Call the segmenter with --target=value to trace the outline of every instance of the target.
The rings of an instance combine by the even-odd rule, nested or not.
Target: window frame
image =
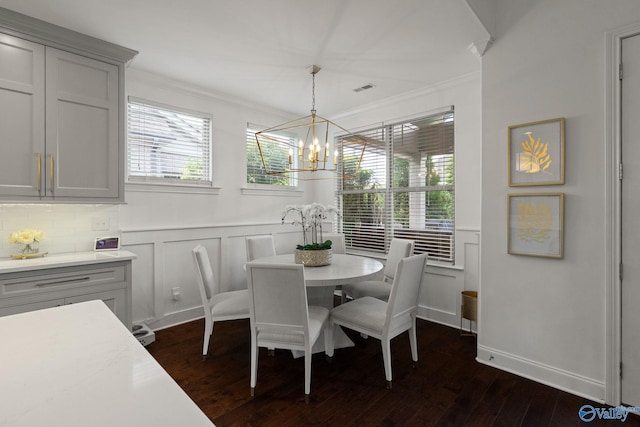
[[[289,184],[266,183],[254,183],[248,182],[247,178],[249,174],[249,148],[251,144],[256,145],[255,133],[260,131],[260,129],[264,129],[264,127],[251,123],[247,123],[246,134],[246,160],[245,185],[249,188],[255,190],[262,190],[270,192],[288,192],[297,190],[299,180],[296,172],[290,172],[288,177],[289,181]],[[272,134],[283,139],[283,144],[287,147],[285,149],[288,157],[289,146],[294,145],[297,136],[293,134],[280,132],[276,132]],[[297,156],[293,156],[294,166],[297,162]],[[284,140],[289,139],[288,143],[284,141]]]
[[[128,191],[157,192],[219,193],[220,187],[215,185],[214,161],[213,124],[213,116],[208,113],[132,96],[128,96],[126,117],[127,121],[127,140],[125,163],[125,181]],[[209,170],[208,179],[200,179],[196,180],[167,177],[159,177],[147,175],[132,175],[130,166],[132,160],[130,156],[131,144],[130,104],[135,104],[158,109],[173,113],[190,116],[194,118],[203,120],[208,123],[208,152],[206,158]]]
[[[364,221],[358,226],[351,224],[355,233],[363,232],[359,235],[354,234],[346,242],[348,250],[356,252],[368,252],[386,254],[392,237],[412,239],[416,242],[416,253],[428,252],[430,260],[455,265],[455,115],[453,105],[436,113],[424,114],[390,123],[377,124],[354,133],[362,135],[375,135],[378,140],[382,134],[384,148],[377,146],[381,156],[384,149],[384,158],[373,162],[368,170],[378,171],[377,177],[384,173],[384,183],[379,187],[369,187],[350,189],[345,189],[345,180],[339,179],[336,188],[336,204],[342,214],[337,225],[337,231],[345,232],[345,206],[345,196],[360,194],[369,199],[365,202],[370,206],[379,206],[371,222],[373,228],[368,231]],[[420,155],[420,165],[427,164],[435,157],[439,171],[439,184],[431,185],[427,182],[415,186],[415,179],[423,176],[410,171],[408,175],[409,185],[396,186],[394,182],[395,165],[400,151],[394,151],[394,127],[437,119],[442,117],[441,128],[444,135],[432,147],[428,141],[424,143],[430,151],[439,144],[441,152],[431,152],[422,157],[423,146],[419,145]],[[447,201],[439,207],[448,207],[451,211],[443,218],[433,218],[438,212],[438,207],[432,210],[427,206],[418,205],[419,212],[425,211],[417,216],[411,213],[413,206],[409,200],[409,210],[406,218],[399,219],[409,222],[417,220],[421,227],[398,227],[395,218],[397,207],[394,201],[399,193],[408,193],[410,198],[412,193],[418,193],[419,203],[425,204],[429,195],[445,197]],[[338,167],[343,168],[344,152],[340,154]],[[366,158],[359,170],[367,169]],[[351,246],[355,239],[360,239],[357,245]],[[366,150],[372,150],[369,143]],[[449,193],[442,196],[441,191]],[[439,211],[443,214],[447,209]],[[334,139],[339,140],[340,134]],[[379,163],[385,164],[380,168]]]

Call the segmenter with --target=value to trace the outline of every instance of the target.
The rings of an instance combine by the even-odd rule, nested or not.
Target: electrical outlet
[[[173,301],[178,301],[181,299],[180,288],[181,287],[175,287],[171,289],[172,293],[172,297]]]
[[[97,231],[106,231],[110,229],[110,222],[109,217],[93,217],[92,220],[92,230]]]

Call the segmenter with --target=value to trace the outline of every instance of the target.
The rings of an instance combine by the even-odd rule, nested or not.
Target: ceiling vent
[[[371,83],[365,85],[355,89],[352,90],[357,93],[361,92],[365,90],[371,89],[375,86]]]

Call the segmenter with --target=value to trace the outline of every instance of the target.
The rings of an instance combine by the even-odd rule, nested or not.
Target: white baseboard
[[[543,384],[601,403],[605,402],[605,385],[603,381],[599,381],[589,378],[567,371],[543,364],[514,355],[480,345],[478,345],[477,356],[476,360],[480,363],[494,367]]]
[[[162,319],[156,320],[151,319],[143,321],[154,331],[156,331],[185,323],[202,318],[204,317],[202,305],[201,306],[167,314]]]
[[[458,329],[460,327],[459,322],[459,318],[457,313],[452,313],[420,305],[417,310],[417,317],[421,319],[448,326]]]

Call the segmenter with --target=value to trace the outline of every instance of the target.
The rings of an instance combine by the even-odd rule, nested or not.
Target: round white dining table
[[[331,287],[360,281],[369,280],[377,276],[383,267],[382,263],[374,259],[359,256],[343,254],[332,254],[332,263],[326,266],[312,267],[305,266],[304,271],[305,277],[305,281],[307,288],[316,287]],[[255,262],[261,263],[278,264],[295,264],[293,253],[274,256],[256,259]]]
[[[307,288],[308,305],[321,306],[329,309],[333,308],[335,287],[337,286],[376,278],[384,266],[379,260],[358,256],[345,254],[332,254],[332,264],[318,267],[304,266],[305,283]],[[254,260],[253,263],[280,264],[295,264],[294,254],[283,254]],[[342,348],[355,345],[338,327],[334,334],[334,348]],[[324,343],[321,339],[316,341],[313,349],[314,353],[324,351]],[[300,356],[295,351],[294,356]]]

